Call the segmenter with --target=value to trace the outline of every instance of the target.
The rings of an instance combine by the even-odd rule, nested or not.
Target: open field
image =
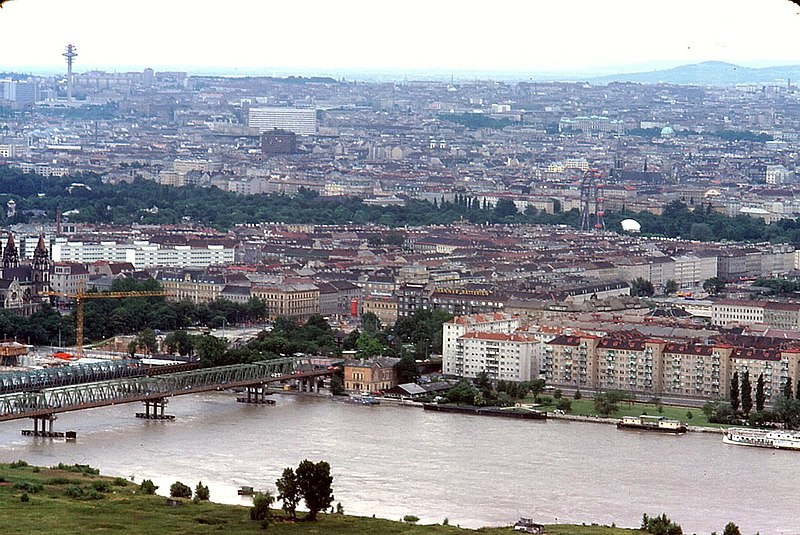
[[[310,534],[365,534],[408,535],[476,533],[495,535],[515,533],[511,528],[485,528],[475,531],[440,525],[413,525],[402,522],[337,514],[322,514],[317,522],[289,522],[276,511],[277,517],[264,532],[259,522],[249,520],[249,509],[245,507],[177,499],[177,505],[170,505],[165,497],[140,494],[138,486],[123,479],[102,477],[85,467],[41,468],[14,463],[0,465],[0,507],[4,511],[0,518],[0,533],[11,534],[134,533],[140,535],[223,533],[248,534],[268,533],[281,535]],[[552,525],[547,527],[546,533],[552,535],[620,535],[641,533],[635,530],[595,526]],[[186,481],[192,488],[197,483]]]

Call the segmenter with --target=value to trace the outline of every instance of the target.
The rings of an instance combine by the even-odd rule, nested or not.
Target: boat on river
[[[651,431],[674,434],[682,434],[688,432],[688,427],[679,420],[674,420],[661,416],[639,415],[641,416],[624,416],[622,420],[616,424],[618,429],[627,429]]]
[[[333,400],[342,401],[349,403],[365,405],[380,405],[380,400],[373,396],[368,394],[357,394],[359,395],[341,396],[334,396]]]
[[[766,448],[789,449],[797,450],[800,449],[800,432],[793,431],[739,428],[730,428],[725,431],[723,438],[723,442],[727,444],[740,445]]]

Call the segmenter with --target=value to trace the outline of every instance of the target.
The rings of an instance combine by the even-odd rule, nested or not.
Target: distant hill
[[[589,78],[589,82],[597,84],[604,84],[614,82],[655,83],[710,85],[729,85],[747,83],[785,83],[790,79],[795,83],[800,83],[800,65],[795,65],[759,68],[744,67],[728,63],[715,61],[681,66],[669,69],[646,72],[616,74]]]

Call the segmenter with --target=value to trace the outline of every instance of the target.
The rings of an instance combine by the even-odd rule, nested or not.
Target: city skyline
[[[78,46],[77,70],[139,70],[147,68],[240,74],[304,73],[333,74],[362,71],[464,73],[491,72],[522,73],[571,72],[607,73],[651,69],[714,60],[756,66],[800,63],[792,38],[798,28],[798,7],[785,0],[769,0],[755,5],[751,2],[672,2],[669,11],[653,9],[652,5],[628,0],[601,4],[579,0],[560,3],[519,5],[509,0],[501,0],[489,6],[474,6],[448,1],[425,4],[416,0],[399,5],[377,7],[359,0],[331,3],[308,0],[287,5],[233,1],[223,11],[216,3],[176,0],[165,4],[151,1],[121,4],[88,0],[70,4],[49,0],[33,3],[22,0],[9,3],[0,15],[0,48],[14,52],[3,59],[2,69],[32,72],[60,72],[65,68],[61,54],[67,42]]]

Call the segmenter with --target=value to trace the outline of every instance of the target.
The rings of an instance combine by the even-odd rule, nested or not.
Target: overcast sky
[[[595,70],[610,66],[637,66],[719,60],[754,66],[765,64],[800,64],[800,9],[788,0],[677,0],[658,2],[643,0],[402,0],[127,0],[11,0],[0,11],[0,70],[64,70],[63,50],[69,42],[79,47],[75,71],[178,68],[193,71],[267,72],[271,69],[325,72],[353,70],[407,71],[510,71],[525,72]]]

